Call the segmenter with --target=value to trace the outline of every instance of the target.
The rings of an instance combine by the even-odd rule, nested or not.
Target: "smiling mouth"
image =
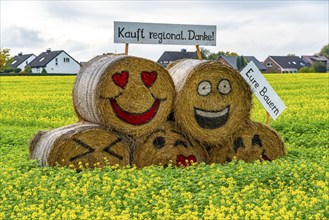
[[[267,161],[271,161],[271,159],[265,154],[265,150],[263,150],[261,157],[262,160]]]
[[[228,106],[223,109],[219,111],[208,111],[197,108],[196,107],[194,108],[195,118],[199,126],[205,129],[215,129],[220,127],[224,125],[227,121],[229,116],[230,106]]]
[[[147,123],[152,120],[155,116],[159,108],[161,100],[154,97],[154,101],[152,105],[147,111],[140,113],[133,113],[123,110],[119,105],[116,100],[117,99],[110,99],[110,103],[117,117],[123,121],[133,125],[142,125]]]

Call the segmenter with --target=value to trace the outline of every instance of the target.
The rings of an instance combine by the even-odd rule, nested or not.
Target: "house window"
[[[68,58],[64,58],[64,62],[70,62],[70,59]]]
[[[296,62],[295,61],[291,62],[296,65]]]
[[[17,62],[18,61],[16,60],[11,63],[13,64]]]
[[[24,62],[27,64],[28,64],[28,61]]]
[[[40,59],[39,62],[43,61],[44,59],[44,57]]]
[[[272,63],[270,62],[269,62],[265,65],[268,67],[272,67]]]

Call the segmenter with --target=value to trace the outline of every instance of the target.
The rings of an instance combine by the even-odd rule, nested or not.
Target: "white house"
[[[11,64],[10,65],[11,67],[16,68],[21,68],[19,69],[24,70],[27,64],[29,63],[37,57],[33,54],[25,54],[19,53],[19,54],[13,57],[13,60]]]
[[[79,72],[80,68],[80,64],[73,58],[63,50],[56,51],[52,51],[48,49],[35,58],[30,64],[29,62],[29,66],[31,66],[32,73],[41,73],[44,69],[46,70],[48,74],[76,74]]]

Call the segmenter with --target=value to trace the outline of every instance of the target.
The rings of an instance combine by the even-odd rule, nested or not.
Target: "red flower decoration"
[[[190,155],[186,157],[183,155],[178,155],[176,159],[176,164],[179,166],[183,166],[185,167],[191,165],[191,164],[196,162],[197,161],[195,156],[194,155]]]

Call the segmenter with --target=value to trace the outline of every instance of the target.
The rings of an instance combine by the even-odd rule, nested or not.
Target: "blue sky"
[[[259,60],[263,60],[269,55],[280,55],[295,54],[299,56],[313,54],[321,49],[329,40],[329,1],[16,1],[0,0],[1,14],[1,48],[11,48],[11,56],[21,52],[39,54],[49,48],[53,50],[64,50],[74,57],[77,61],[87,61],[97,55],[107,52],[124,53],[124,44],[113,44],[113,21],[183,24],[217,25],[217,45],[204,47],[212,52],[225,51],[234,51],[241,55],[255,55]],[[156,61],[164,51],[179,51],[182,47],[190,51],[195,51],[195,46],[165,45],[152,45],[130,44],[128,54],[152,59]]]

